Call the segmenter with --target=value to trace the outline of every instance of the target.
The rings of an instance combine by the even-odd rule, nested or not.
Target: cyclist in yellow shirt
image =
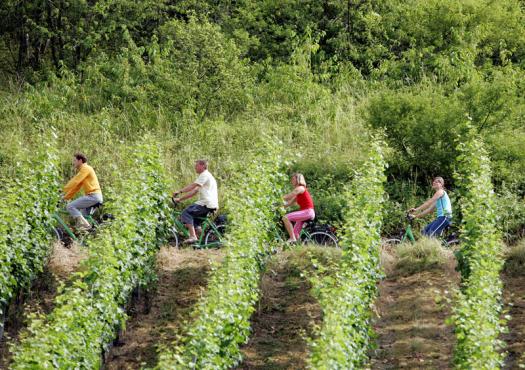
[[[64,187],[64,200],[71,200],[82,188],[84,195],[68,203],[66,208],[70,214],[75,220],[78,228],[84,230],[88,230],[92,227],[84,217],[87,213],[87,208],[103,202],[102,192],[96,174],[92,167],[87,164],[87,159],[85,155],[81,153],[76,153],[73,157],[73,165],[78,172]]]

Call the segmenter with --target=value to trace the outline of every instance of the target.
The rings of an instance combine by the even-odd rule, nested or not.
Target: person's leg
[[[447,218],[443,216],[441,216],[426,226],[422,233],[424,235],[430,237],[434,237],[438,235],[440,235],[441,231],[450,224]]]
[[[289,221],[295,222],[295,224],[292,231],[294,236],[293,240],[298,239],[304,222],[312,219],[315,217],[315,213],[313,209],[304,210],[293,212],[287,215],[286,216]]]
[[[186,241],[187,243],[196,241],[197,239],[195,228],[196,221],[194,217],[203,217],[207,215],[208,211],[209,210],[205,207],[197,204],[193,204],[185,208],[181,215],[181,220],[187,228],[189,233],[189,237]]]
[[[195,204],[192,204],[184,209],[181,215],[181,220],[187,229],[189,233],[189,239],[187,240],[196,240],[195,230],[194,225],[194,218],[193,214],[195,211]]]
[[[287,216],[289,215],[286,215],[282,217],[282,220],[284,224],[285,228],[289,235],[289,240],[291,241],[295,241],[296,239],[294,234],[293,227],[290,221]]]
[[[102,194],[98,193],[95,193],[84,196],[86,197],[86,204],[88,200],[92,200],[92,204],[85,208],[80,208],[79,210],[85,218],[89,213],[89,210],[90,212],[92,206],[99,203],[101,204],[103,203],[103,199]]]
[[[70,215],[74,218],[76,222],[78,227],[85,229],[91,228],[91,226],[87,220],[84,217],[81,211],[99,202],[96,198],[91,195],[82,196],[71,202],[66,206],[66,208]]]
[[[449,226],[450,226],[450,220],[444,216],[443,215],[443,220],[440,220],[440,222],[436,227],[433,235],[437,237],[441,236],[444,230]]]

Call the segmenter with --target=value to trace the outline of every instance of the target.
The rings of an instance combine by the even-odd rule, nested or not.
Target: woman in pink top
[[[291,178],[291,182],[294,187],[293,191],[283,196],[285,203],[285,207],[297,205],[299,206],[300,210],[286,214],[282,219],[289,236],[288,242],[293,243],[297,241],[304,222],[315,218],[314,203],[307,189],[305,179],[303,175],[299,173],[294,173]],[[295,222],[294,226],[291,222]]]

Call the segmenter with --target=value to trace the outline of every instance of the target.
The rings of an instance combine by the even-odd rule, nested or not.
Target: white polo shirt
[[[196,204],[208,207],[206,208],[217,209],[218,207],[218,197],[217,184],[215,179],[212,175],[208,170],[204,170],[198,177],[194,182],[200,186],[199,191],[199,198]]]

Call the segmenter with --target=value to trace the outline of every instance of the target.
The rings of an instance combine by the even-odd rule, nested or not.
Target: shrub
[[[211,23],[190,18],[188,21],[172,20],[161,27],[159,31],[161,39],[161,50],[163,58],[155,57],[150,77],[156,89],[149,94],[164,107],[170,107],[184,114],[194,115],[198,120],[219,115],[230,116],[236,112],[244,110],[250,102],[250,92],[254,82],[246,62],[240,58],[240,52],[233,40],[227,38],[221,31],[220,27]]]
[[[502,324],[500,320],[501,307],[502,285],[499,274],[503,264],[499,234],[496,228],[496,220],[495,207],[489,160],[481,142],[473,131],[469,131],[458,146],[457,171],[455,175],[460,191],[460,203],[462,218],[460,231],[462,243],[458,255],[458,264],[462,279],[462,287],[457,296],[452,318],[455,328],[457,343],[454,354],[454,362],[459,369],[495,369],[501,367],[503,356],[501,349],[502,343],[499,337],[502,331]]]
[[[53,223],[51,213],[55,211],[59,196],[57,157],[53,139],[44,134],[42,143],[38,149],[30,155],[31,160],[19,161],[15,170],[16,174],[14,178],[4,178],[4,183],[1,190],[3,195],[0,205],[0,318],[4,315],[4,311],[12,297],[18,290],[29,286],[31,282],[43,269],[49,255]],[[3,326],[3,321],[0,321],[0,330]]]
[[[56,307],[48,316],[34,316],[27,331],[22,334],[20,344],[13,348],[13,369],[56,368],[76,368],[80,367],[92,369],[101,367],[101,354],[114,338],[116,329],[124,323],[126,316],[123,307],[135,286],[147,284],[152,278],[155,254],[157,250],[158,241],[162,240],[162,233],[165,220],[166,189],[157,151],[152,143],[138,146],[129,158],[131,170],[113,189],[113,193],[106,197],[116,199],[106,207],[115,217],[114,221],[99,230],[99,235],[89,243],[89,256],[82,264],[81,272],[75,273],[68,287],[62,286],[60,294],[55,298]]]
[[[314,291],[318,298],[323,312],[323,322],[315,340],[310,341],[310,355],[308,360],[310,368],[323,369],[339,369],[362,368],[366,361],[371,338],[371,312],[370,307],[377,293],[376,283],[382,275],[379,267],[380,231],[382,214],[384,171],[385,164],[382,153],[383,142],[374,142],[368,160],[357,174],[350,186],[345,192],[346,207],[340,244],[343,249],[342,258],[332,274],[312,279]]]
[[[517,190],[513,191],[507,187],[503,187],[498,193],[495,202],[496,212],[498,219],[497,225],[503,236],[507,242],[513,242],[521,237],[525,236],[525,204],[524,199],[517,194]]]
[[[236,365],[241,359],[239,346],[248,340],[250,329],[249,319],[255,308],[254,306],[259,297],[259,277],[267,255],[272,251],[270,239],[272,235],[274,216],[276,212],[274,204],[278,201],[284,179],[280,172],[281,161],[276,146],[260,149],[253,160],[245,159],[231,179],[232,187],[228,193],[227,207],[231,215],[226,242],[227,251],[224,260],[211,276],[206,294],[197,305],[193,315],[194,319],[181,343],[175,344],[175,348],[166,348],[161,354],[157,369],[225,369]]]

